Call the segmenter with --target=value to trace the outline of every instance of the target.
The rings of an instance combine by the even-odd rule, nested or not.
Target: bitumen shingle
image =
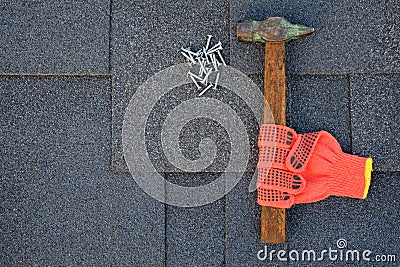
[[[130,136],[134,137],[136,141],[126,141],[125,147],[133,146],[138,142],[144,143],[143,148],[148,156],[155,170],[159,172],[182,172],[190,165],[203,165],[196,171],[211,172],[223,172],[230,165],[232,171],[239,171],[241,166],[230,164],[235,156],[237,162],[240,154],[244,153],[243,149],[250,143],[250,152],[246,159],[245,165],[249,159],[248,169],[254,170],[256,162],[256,141],[259,127],[257,121],[262,115],[261,107],[256,116],[251,109],[256,105],[251,100],[247,102],[230,90],[224,87],[207,91],[206,96],[198,97],[199,90],[193,83],[177,87],[168,92],[162,92],[162,98],[153,100],[149,98],[152,87],[140,88],[140,92],[136,92],[131,107],[139,101],[147,105],[145,109],[130,110],[125,116],[124,139],[129,140]],[[145,170],[147,164],[137,162],[137,164],[131,163],[135,157],[139,158],[138,151],[133,151],[132,160],[124,158],[129,161],[128,166],[133,166],[139,172]],[[201,164],[176,164],[185,161],[179,159],[184,157],[193,161],[198,160],[205,163]],[[253,88],[259,95],[257,100],[260,108],[263,102],[263,98],[257,87]],[[143,124],[144,131],[136,129],[138,124]],[[243,125],[237,126],[239,120]],[[240,146],[239,141],[246,144]],[[173,143],[175,137],[177,141]]]
[[[400,142],[397,137],[400,130],[400,77],[397,73],[392,75],[364,75],[351,77],[352,112],[351,123],[352,128],[353,148],[354,152],[367,157],[372,157],[374,160],[374,169],[378,171],[400,171],[400,167],[398,163]]]
[[[246,173],[233,190],[226,195],[226,266],[265,266],[265,262],[258,259],[257,256],[258,251],[264,249],[264,245],[260,240],[260,214],[261,208],[256,202],[257,193],[254,191],[249,193],[249,184],[253,177],[251,173]],[[282,264],[275,259],[267,262],[269,267],[277,264],[281,265]],[[286,249],[287,244],[283,244],[273,246],[273,249]],[[237,173],[233,175],[241,175]]]
[[[104,74],[109,73],[109,36],[110,14],[110,4],[108,0],[92,1],[33,1],[14,1],[6,0],[0,2],[0,48],[0,73],[67,73],[74,74],[89,73]]]
[[[222,266],[224,261],[225,249],[225,204],[224,197],[210,204],[198,207],[186,208],[166,205],[166,215],[165,219],[166,225],[166,266]],[[208,180],[212,180],[216,178],[212,173],[192,174],[177,174],[169,173],[167,179],[172,182],[179,184],[178,180],[195,181],[192,186]]]
[[[144,1],[139,3],[135,1],[112,1],[111,58],[111,70],[113,77],[113,92],[112,96],[113,102],[113,151],[112,166],[115,171],[127,171],[122,153],[121,130],[125,109],[136,89],[152,75],[172,65],[185,62],[184,58],[180,53],[180,47],[186,47],[196,51],[204,46],[208,33],[214,36],[214,41],[220,40],[224,44],[225,50],[224,54],[229,63],[229,0],[219,0],[206,3],[200,2],[187,2],[183,1],[167,2]]]
[[[0,189],[1,209],[0,222],[1,242],[0,265],[139,265],[143,264],[162,265],[164,256],[164,205],[145,194],[134,182],[130,174],[115,175],[110,172],[110,78],[39,77],[0,77],[2,125],[1,130],[2,142],[1,181]]]
[[[350,121],[350,105],[349,82],[348,77],[344,76],[292,75],[287,76],[287,125],[291,127],[300,133],[313,132],[324,130],[329,132],[338,140],[341,145],[343,150],[347,152],[351,152]]]
[[[319,73],[330,74],[384,72],[398,72],[400,68],[400,58],[398,50],[400,40],[399,33],[396,29],[400,18],[398,4],[394,1],[337,1],[333,2],[325,1],[311,1],[305,0],[293,2],[284,0],[274,1],[265,0],[249,1],[231,0],[231,65],[240,70],[247,73],[259,72],[263,67],[264,49],[262,44],[253,44],[237,43],[236,38],[236,25],[238,21],[249,20],[261,20],[273,16],[282,16],[294,23],[300,24],[315,28],[315,32],[311,37],[289,42],[287,46],[287,72],[292,73]]]
[[[288,75],[287,80],[287,124],[300,133],[326,130],[330,132],[337,138],[345,152],[351,152],[350,125],[350,109],[349,80],[347,76],[306,75]],[[260,229],[260,208],[255,201],[256,193],[247,191],[251,180],[250,174],[246,174],[236,187],[227,196],[226,208],[227,240],[227,266],[240,266],[247,265],[256,266],[266,264],[283,264],[276,259],[272,260],[260,261],[257,257],[257,252],[265,247],[260,241],[259,235]],[[269,246],[269,250],[289,249],[296,241],[300,246],[307,245],[306,241],[302,244],[294,239],[286,244],[277,246]],[[302,221],[302,218],[294,219],[289,215],[293,212],[288,209],[288,240],[293,233],[289,229],[298,220]],[[262,88],[262,74],[250,75],[257,84]],[[324,204],[328,207],[333,203],[329,200]],[[311,214],[313,209],[309,209]],[[316,249],[322,247],[318,245]],[[328,241],[328,237],[324,238]]]

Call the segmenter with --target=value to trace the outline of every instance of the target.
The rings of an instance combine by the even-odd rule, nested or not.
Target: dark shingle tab
[[[332,74],[376,72],[398,72],[400,68],[400,58],[398,48],[400,44],[399,32],[396,28],[399,22],[400,14],[397,1],[375,1],[371,0],[363,1],[308,1],[304,0],[295,2],[282,0],[274,1],[259,0],[250,2],[246,1],[232,0],[231,55],[231,65],[247,73],[259,72],[263,69],[264,45],[260,44],[251,45],[237,42],[236,37],[236,22],[243,20],[261,20],[273,16],[282,16],[294,23],[300,24],[315,28],[315,33],[309,37],[289,42],[287,46],[287,69],[289,73],[319,73]]]
[[[110,140],[110,78],[66,77],[1,77],[0,82],[2,125],[0,132],[2,137],[2,150],[0,194],[1,207],[0,228],[2,239],[0,243],[0,265],[148,265],[162,265],[164,257],[164,205],[145,194],[133,180],[130,174],[118,175],[111,174],[109,166]]]
[[[1,15],[0,20],[0,73],[80,73],[103,74],[109,72],[109,42],[110,6],[108,0],[94,1],[12,1],[6,0],[0,2]]]
[[[305,76],[289,75],[287,79],[287,125],[293,128],[300,133],[313,132],[324,130],[328,131],[338,140],[341,145],[343,150],[347,152],[351,152],[350,119],[350,109],[348,82],[348,78],[344,76],[317,76],[309,75]]]
[[[374,170],[381,171],[400,171],[400,166],[398,162],[400,155],[400,142],[398,137],[400,130],[400,75],[362,75],[351,77],[351,85],[352,107],[351,118],[353,151],[358,154],[365,156],[372,157],[374,161]]]
[[[225,204],[224,197],[210,204],[198,207],[185,208],[166,205],[166,266],[222,266],[224,261],[225,247]],[[169,181],[178,184],[184,184],[190,182],[191,186],[203,184],[204,185],[216,179],[218,175],[209,173],[177,174],[170,173],[165,176]]]
[[[121,139],[121,131],[125,110],[134,92],[143,82],[156,73],[172,65],[185,62],[185,58],[180,53],[181,47],[189,47],[194,51],[200,49],[206,42],[208,34],[214,35],[214,40],[219,40],[223,43],[225,59],[228,59],[229,49],[229,2],[225,0],[212,1],[207,3],[199,2],[177,1],[173,2],[135,1],[117,1],[112,2],[112,24],[111,63],[113,78],[113,127],[112,166],[115,171],[127,171],[123,157]]]

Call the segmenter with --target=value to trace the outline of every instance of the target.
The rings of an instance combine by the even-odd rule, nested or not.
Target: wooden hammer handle
[[[267,106],[264,109],[264,123],[274,123],[278,125],[286,125],[286,85],[285,62],[285,43],[283,42],[276,43],[266,42],[266,49],[264,69],[264,97],[270,107],[270,111]],[[285,209],[262,206],[261,211],[261,241],[265,243],[274,244],[284,243],[286,238],[286,211]]]

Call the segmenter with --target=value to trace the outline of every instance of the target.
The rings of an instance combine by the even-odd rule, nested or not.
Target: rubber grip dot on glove
[[[301,193],[304,189],[306,185],[304,178],[300,175],[292,172],[287,171],[278,169],[268,169],[262,168],[258,170],[258,180],[257,187],[259,188],[280,190],[281,191],[287,192],[291,194],[297,194]]]
[[[272,146],[276,147],[291,148],[293,141],[298,137],[295,131],[289,127],[271,124],[265,124],[261,125],[258,137],[258,147]]]
[[[259,188],[258,191],[258,204],[263,206],[267,206],[283,208],[290,208],[294,203],[294,199],[293,195],[277,190],[269,189],[265,189]]]
[[[259,156],[257,168],[268,168],[272,166],[272,167],[279,168],[285,168],[286,161],[289,151],[290,150],[282,148],[276,147],[260,147],[258,156],[258,158]]]
[[[293,169],[293,171],[295,171],[300,172],[302,169],[307,163],[315,146],[315,145],[318,140],[320,136],[320,132],[316,132],[318,133],[312,133],[301,135],[299,137],[294,145],[292,150],[289,156],[290,157],[289,164]]]

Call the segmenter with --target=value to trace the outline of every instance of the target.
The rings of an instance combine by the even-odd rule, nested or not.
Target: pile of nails
[[[210,43],[213,36],[209,35],[205,47],[195,52],[194,52],[189,49],[185,48],[181,48],[181,52],[184,57],[193,65],[199,65],[199,72],[196,74],[189,71],[188,74],[191,79],[198,89],[202,89],[202,91],[198,94],[201,96],[208,91],[212,86],[215,90],[217,87],[220,73],[219,72],[218,67],[222,65],[226,66],[225,60],[223,58],[221,53],[222,49],[222,44],[223,43],[219,42],[210,48]],[[216,77],[213,83],[209,80],[212,73],[216,73]],[[205,88],[203,89],[203,85]]]

